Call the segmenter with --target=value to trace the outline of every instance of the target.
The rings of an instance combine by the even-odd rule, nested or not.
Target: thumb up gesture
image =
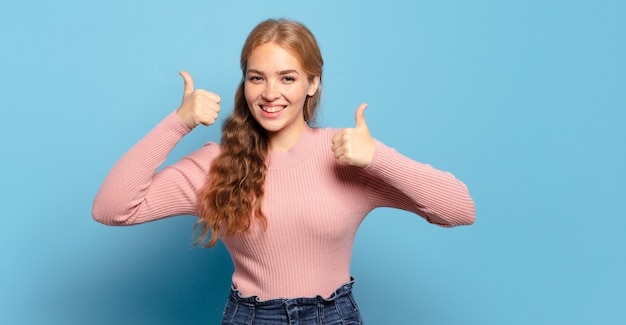
[[[208,126],[214,124],[218,116],[220,109],[219,102],[220,104],[221,98],[217,94],[200,89],[194,89],[194,83],[190,74],[182,70],[180,73],[184,81],[184,89],[182,102],[176,113],[184,124],[191,129],[195,128],[199,123]]]
[[[340,164],[362,167],[366,167],[371,163],[375,149],[375,144],[374,140],[371,136],[365,120],[364,112],[368,105],[364,103],[357,108],[355,115],[356,127],[343,129],[332,138],[332,148],[335,157]]]

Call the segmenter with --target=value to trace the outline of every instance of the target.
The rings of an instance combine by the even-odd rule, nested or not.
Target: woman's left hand
[[[375,149],[375,143],[366,124],[364,113],[368,105],[364,103],[357,108],[355,115],[356,128],[346,128],[337,133],[332,139],[332,148],[335,157],[340,164],[362,167],[368,166],[371,162],[373,158]]]

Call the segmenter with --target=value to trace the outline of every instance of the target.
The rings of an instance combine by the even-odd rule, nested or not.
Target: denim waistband
[[[282,298],[266,300],[260,300],[257,295],[249,296],[242,296],[235,286],[231,284],[230,298],[238,302],[238,303],[252,305],[258,307],[265,307],[270,308],[275,307],[280,308],[286,304],[303,305],[314,305],[331,303],[337,299],[351,294],[353,285],[355,281],[351,276],[350,282],[344,284],[336,290],[327,298],[325,298],[319,295],[315,297],[286,298]]]

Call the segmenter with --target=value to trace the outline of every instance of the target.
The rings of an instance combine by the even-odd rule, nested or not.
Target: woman
[[[198,124],[213,125],[218,118],[220,97],[214,93],[194,88],[192,77],[183,71],[184,93],[180,107],[169,115],[119,160],[108,175],[94,201],[93,219],[108,225],[132,225],[181,214],[198,215],[199,241],[209,247],[222,239],[234,261],[233,285],[224,313],[223,324],[341,324],[361,324],[362,320],[351,292],[353,281],[349,272],[353,240],[360,224],[366,215],[376,207],[392,207],[414,212],[432,223],[447,227],[471,224],[475,219],[474,205],[465,185],[450,174],[411,160],[371,137],[364,117],[365,103],[357,108],[355,129],[320,129],[311,127],[316,116],[320,98],[323,60],[315,39],[306,27],[296,22],[284,20],[268,20],[255,27],[243,46],[241,58],[243,77],[236,94],[234,111],[224,122],[221,144],[210,143],[172,165],[156,172],[174,146]]]

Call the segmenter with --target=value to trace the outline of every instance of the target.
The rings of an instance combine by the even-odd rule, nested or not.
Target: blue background
[[[185,69],[193,75],[197,86],[221,94],[225,116],[230,109],[240,74],[238,64],[240,48],[252,27],[265,18],[286,17],[304,22],[318,38],[326,62],[320,126],[353,127],[355,109],[362,102],[368,102],[367,119],[372,135],[410,157],[451,172],[468,184],[477,205],[478,219],[474,226],[441,230],[406,212],[384,209],[374,211],[363,224],[355,242],[352,272],[357,279],[356,294],[367,324],[626,324],[626,236],[625,191],[626,53],[626,3],[622,1],[310,1],[111,1],[4,1],[0,3],[1,198],[0,239],[0,324],[217,324],[229,286],[233,263],[222,245],[210,250],[192,247],[193,217],[185,216],[127,228],[106,227],[91,220],[91,202],[110,167],[128,149],[180,103],[183,83],[177,71]],[[172,153],[169,164],[210,140],[219,140],[219,127],[195,129]]]

